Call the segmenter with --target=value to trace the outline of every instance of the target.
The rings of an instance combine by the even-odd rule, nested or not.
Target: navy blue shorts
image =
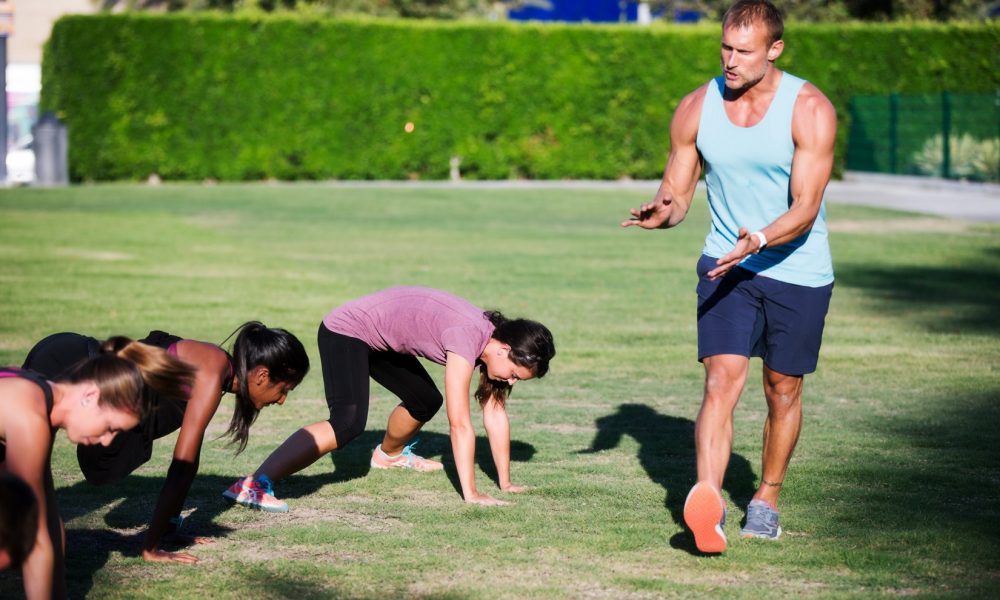
[[[705,275],[716,266],[717,259],[702,255],[698,263],[698,357],[700,362],[706,357],[724,354],[761,357],[770,369],[786,375],[799,376],[816,371],[824,324],[834,284],[815,288],[778,281],[738,267],[733,269],[722,278],[711,281]]]

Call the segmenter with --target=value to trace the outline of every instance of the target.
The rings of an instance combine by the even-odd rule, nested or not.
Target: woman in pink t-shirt
[[[319,328],[318,341],[330,418],[307,426],[293,434],[261,464],[254,474],[235,483],[224,495],[240,504],[272,512],[287,512],[288,505],[274,497],[270,483],[303,469],[334,449],[342,448],[365,429],[369,402],[369,376],[402,400],[390,415],[382,443],[374,449],[370,464],[374,468],[407,468],[419,471],[442,470],[442,464],[413,454],[410,441],[445,403],[450,426],[452,448],[465,502],[489,505],[504,503],[477,491],[474,475],[475,434],[471,424],[469,391],[473,373],[479,368],[479,385],[475,395],[480,404],[501,489],[512,493],[527,489],[510,482],[510,434],[505,402],[516,381],[545,376],[555,348],[551,332],[539,323],[524,319],[508,319],[498,312],[486,311],[457,296],[432,288],[394,287],[366,296],[336,308],[325,317]],[[445,366],[445,395],[440,393],[417,357]]]

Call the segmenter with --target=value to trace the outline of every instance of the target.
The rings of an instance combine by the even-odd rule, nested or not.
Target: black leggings
[[[370,396],[369,376],[398,397],[404,407],[413,418],[421,422],[427,422],[437,413],[443,403],[443,398],[431,378],[415,356],[388,351],[373,351],[361,340],[330,331],[321,323],[318,334],[318,341],[326,398],[330,413],[329,421],[334,430],[338,447],[344,447],[364,431],[367,420]]]

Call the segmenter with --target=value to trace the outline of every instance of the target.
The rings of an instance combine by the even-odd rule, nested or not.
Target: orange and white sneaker
[[[274,497],[272,483],[266,475],[261,475],[256,478],[249,476],[236,482],[222,493],[224,497],[249,508],[270,512],[283,513],[288,512],[289,508],[287,504]]]
[[[380,444],[374,449],[370,463],[371,468],[384,469],[401,468],[414,470],[424,472],[436,471],[444,469],[442,463],[419,456],[412,452],[412,448],[417,444],[416,440],[410,444],[404,447],[403,451],[397,456],[390,456],[383,451]]]
[[[718,490],[708,482],[699,482],[694,485],[688,494],[684,507],[684,520],[694,536],[697,549],[704,553],[721,553],[727,548],[726,536],[722,527],[725,516],[725,504]]]

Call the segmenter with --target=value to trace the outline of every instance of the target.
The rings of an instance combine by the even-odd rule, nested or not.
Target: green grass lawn
[[[738,530],[760,471],[760,439],[765,410],[757,360],[736,416],[735,448],[727,478],[730,548],[722,557],[699,557],[681,522],[682,503],[694,477],[693,424],[701,399],[702,371],[696,360],[694,266],[708,225],[703,199],[682,227],[662,233],[620,229],[618,222],[649,194],[603,190],[510,190],[299,185],[111,186],[0,190],[0,364],[19,364],[35,340],[59,330],[139,337],[155,327],[194,339],[220,341],[245,320],[255,319],[296,332],[310,351],[314,369],[285,405],[262,412],[246,451],[237,457],[221,438],[233,407],[228,396],[213,421],[186,509],[190,531],[216,537],[216,544],[194,548],[199,566],[143,563],[139,542],[167,468],[175,436],[161,440],[151,461],[121,483],[100,489],[82,481],[71,445],[60,434],[52,457],[60,507],[67,525],[69,586],[73,598],[648,598],[721,594],[725,597],[997,596],[1000,584],[1000,228],[844,205],[828,207],[837,280],[818,373],[806,379],[804,430],[782,495],[782,541],[739,540]],[[533,489],[517,497],[498,492],[482,427],[477,455],[479,488],[515,502],[506,508],[467,507],[460,501],[443,412],[428,425],[419,445],[424,454],[445,460],[446,473],[369,472],[368,461],[395,400],[376,386],[367,434],[275,487],[292,511],[280,516],[227,505],[220,493],[300,426],[327,417],[314,338],[320,319],[335,305],[378,289],[400,283],[444,288],[486,307],[545,322],[555,334],[558,352],[548,377],[519,385],[511,400],[513,479]],[[0,575],[0,598],[20,595],[19,577]]]

